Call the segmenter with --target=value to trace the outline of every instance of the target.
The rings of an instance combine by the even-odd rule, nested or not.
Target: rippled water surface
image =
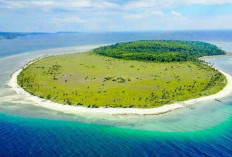
[[[116,116],[92,114],[84,114],[72,115],[50,110],[33,105],[32,102],[25,100],[8,87],[7,84],[11,74],[32,59],[46,55],[69,53],[87,50],[103,44],[141,39],[156,39],[155,35],[141,34],[134,34],[134,38],[123,33],[116,36],[110,33],[103,36],[98,34],[82,36],[72,35],[54,37],[53,35],[22,37],[14,40],[0,41],[1,48],[0,53],[5,58],[0,58],[0,156],[101,156],[186,156],[231,156],[232,152],[232,95],[222,99],[221,102],[214,101],[208,102],[204,102],[182,109],[158,116]],[[216,66],[232,75],[232,57],[228,56],[207,59]],[[215,44],[229,52],[232,52],[232,42],[228,41],[218,41],[212,40],[211,42]],[[181,38],[180,34],[177,39]],[[47,40],[55,40],[50,42]],[[198,40],[203,40],[203,37]],[[6,52],[9,48],[9,53]]]

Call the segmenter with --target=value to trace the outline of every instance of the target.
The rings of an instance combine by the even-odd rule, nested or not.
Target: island
[[[224,51],[211,44],[203,42],[193,41],[154,40],[150,41],[139,41],[119,43],[113,45],[100,47],[88,52],[51,56],[40,59],[24,67],[17,75],[17,82],[19,86],[32,95],[56,103],[89,108],[116,108],[114,109],[137,108],[147,109],[154,108],[158,108],[164,105],[172,104],[188,100],[211,95],[219,92],[227,85],[227,79],[223,74],[205,62],[198,59],[199,57],[217,55],[225,55]]]
[[[15,39],[19,37],[31,35],[37,35],[46,34],[50,34],[48,33],[38,33],[40,32],[36,33],[37,32],[31,33],[25,33],[11,32],[0,32],[0,40],[7,39]]]

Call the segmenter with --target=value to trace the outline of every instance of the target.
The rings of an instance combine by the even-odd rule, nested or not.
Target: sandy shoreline
[[[232,76],[220,70],[219,71],[223,74],[224,74],[227,80],[227,84],[222,90],[215,94],[185,101],[183,102],[179,102],[172,104],[170,104],[155,108],[149,108],[145,109],[137,108],[103,108],[105,107],[97,108],[91,108],[75,106],[65,105],[52,102],[49,100],[43,99],[32,95],[19,86],[17,82],[17,77],[23,69],[21,68],[11,75],[11,78],[8,84],[15,92],[21,96],[26,100],[32,101],[36,106],[40,106],[46,108],[71,114],[84,113],[98,113],[102,114],[119,115],[135,114],[138,115],[157,115],[161,114],[181,108],[189,106],[199,102],[213,100],[222,98],[227,96],[232,93]],[[27,66],[31,64],[30,62]]]

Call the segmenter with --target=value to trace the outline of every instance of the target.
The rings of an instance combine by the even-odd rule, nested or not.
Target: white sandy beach
[[[183,102],[179,102],[172,104],[165,105],[157,108],[150,108],[146,109],[136,108],[103,108],[105,107],[97,108],[91,108],[75,106],[65,105],[52,102],[49,100],[43,99],[36,96],[34,96],[27,92],[17,84],[17,77],[22,70],[23,69],[19,69],[19,70],[12,74],[10,81],[8,82],[8,86],[9,86],[20,95],[23,99],[27,100],[32,101],[34,105],[39,106],[46,108],[71,114],[84,113],[98,113],[102,114],[119,115],[135,114],[138,115],[157,115],[165,113],[174,110],[192,105],[199,102],[220,99],[227,96],[232,93],[232,76],[220,70],[219,71],[224,74],[227,79],[227,84],[224,88],[224,89],[217,93],[212,95],[189,100]]]

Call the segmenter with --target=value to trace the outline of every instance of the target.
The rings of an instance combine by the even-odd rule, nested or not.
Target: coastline
[[[73,106],[56,103],[49,100],[40,98],[36,96],[32,95],[19,86],[17,82],[17,77],[20,73],[22,70],[22,68],[12,74],[9,83],[8,81],[8,86],[12,88],[14,91],[25,99],[33,102],[34,105],[66,113],[70,114],[85,113],[96,113],[100,114],[117,115],[157,115],[169,112],[178,109],[192,105],[199,102],[213,100],[222,98],[227,96],[232,93],[232,76],[227,73],[222,71],[218,69],[226,78],[227,80],[227,84],[222,90],[215,94],[198,98],[188,100],[181,102],[177,102],[173,104],[164,105],[160,107],[154,108],[108,108],[104,107],[96,108],[90,108],[79,106]],[[35,60],[23,66],[25,67],[31,64],[37,60]]]

